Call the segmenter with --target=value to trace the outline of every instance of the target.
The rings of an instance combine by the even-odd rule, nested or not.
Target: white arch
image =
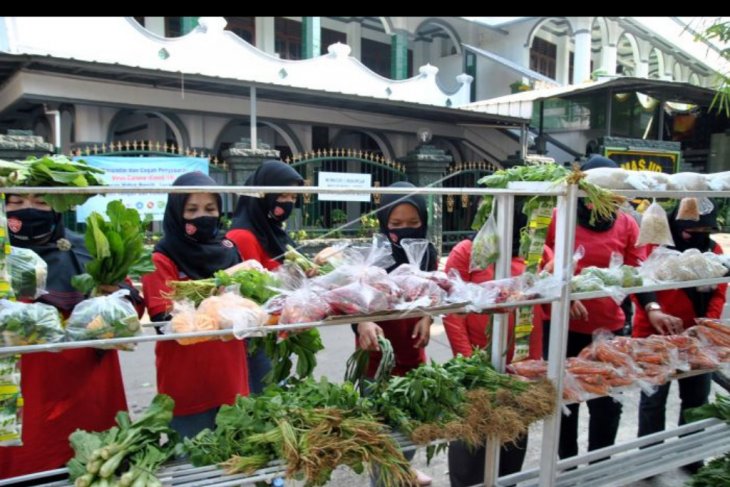
[[[453,27],[445,21],[441,19],[435,18],[427,18],[418,25],[414,32],[417,36],[419,31],[423,26],[431,24],[436,25],[446,32],[449,37],[457,50],[457,54],[462,54],[462,49],[461,41],[460,37]]]
[[[386,35],[387,34],[391,34],[394,30],[393,24],[389,17],[376,17],[380,20],[384,27]]]
[[[634,63],[634,74],[636,74],[636,70],[640,61],[640,53],[638,43],[636,38],[631,32],[623,31],[619,36],[617,40],[617,51],[621,43],[621,41],[624,37],[628,42],[632,51],[632,55]],[[617,54],[617,69],[619,64],[619,57]]]
[[[657,47],[653,47],[650,52],[649,61],[651,61],[651,55],[654,54],[657,60],[657,70],[656,79],[660,79],[664,76],[665,72],[665,63],[664,52]]]
[[[284,125],[283,126],[273,122],[259,119],[258,124],[271,128],[275,132],[282,138],[293,154],[300,153],[304,151],[303,147],[298,139],[288,126]],[[213,149],[215,153],[219,152],[223,137],[226,132],[233,127],[245,126],[250,127],[250,120],[237,118],[229,120],[222,128],[216,137]]]
[[[526,49],[531,47],[535,37],[539,31],[542,26],[549,21],[556,19],[560,19],[565,20],[568,26],[568,34],[572,39],[574,29],[568,17],[543,17],[537,21],[528,34],[527,41],[525,45]]]
[[[699,76],[697,72],[691,71],[690,75],[688,77],[688,83],[698,86],[702,86],[700,77]]]

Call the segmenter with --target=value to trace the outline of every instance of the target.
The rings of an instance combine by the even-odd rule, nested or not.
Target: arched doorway
[[[137,110],[122,110],[111,121],[107,137],[107,142],[126,141],[151,141],[178,147],[189,147],[189,137],[183,124],[173,115],[155,111]]]
[[[639,57],[639,52],[637,40],[633,35],[627,32],[623,32],[620,36],[617,46],[617,58],[616,73],[626,76],[635,76]]]
[[[566,45],[564,41],[566,36],[572,40],[573,34],[573,29],[569,20],[564,17],[547,17],[538,21],[528,33],[526,45],[529,50],[529,65],[530,69],[562,83],[570,84],[572,73],[572,66],[570,62],[565,63],[564,48],[570,50],[570,42]],[[572,58],[572,52],[568,55]]]
[[[257,135],[258,143],[262,143],[280,152],[280,157],[283,161],[297,153],[302,152],[302,144],[293,132],[288,126],[271,122],[258,120],[257,129]],[[223,152],[234,144],[245,140],[250,143],[251,130],[250,121],[242,119],[233,119],[220,131],[213,148],[214,152],[219,160],[223,160]]]

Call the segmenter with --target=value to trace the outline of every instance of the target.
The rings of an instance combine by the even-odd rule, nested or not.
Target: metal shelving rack
[[[544,421],[541,461],[537,468],[498,478],[499,449],[496,441],[488,441],[484,486],[521,485],[529,486],[616,485],[655,474],[668,469],[730,450],[730,427],[717,420],[706,420],[560,461],[557,454],[561,410],[559,406],[553,415]],[[553,302],[551,320],[556,326],[551,326],[548,377],[556,386],[558,399],[562,397],[568,317],[570,301],[608,297],[608,292],[570,293],[570,279],[573,274],[572,256],[575,237],[577,197],[583,196],[575,185],[548,186],[538,182],[533,189],[526,189],[523,182],[521,188],[500,190],[475,188],[413,188],[410,193],[435,195],[454,194],[463,195],[494,196],[497,207],[498,231],[500,235],[500,257],[496,264],[495,279],[510,277],[511,238],[515,196],[557,196],[556,239],[554,275],[559,279],[554,296],[529,301],[506,303],[485,308],[483,312]],[[285,469],[281,462],[273,462],[268,466],[250,475],[227,476],[215,466],[197,468],[187,464],[170,465],[159,472],[164,485],[209,486],[243,485],[280,476]],[[347,193],[355,191],[347,188],[214,186],[198,187],[121,187],[72,188],[74,193],[96,194],[119,193],[231,193],[257,196],[267,193],[295,192],[300,193]],[[144,335],[136,337],[0,348],[0,355],[52,351],[65,349],[195,337],[231,335],[229,330],[168,335]],[[508,315],[497,312],[494,321],[492,351],[493,365],[503,372],[507,339]],[[252,332],[267,332],[347,324],[359,321],[372,321],[373,317],[336,317],[317,322],[251,328]],[[614,191],[625,196],[684,197],[691,196],[730,197],[730,192],[628,191]],[[623,289],[626,293],[641,292],[708,285],[730,282],[730,277]],[[379,315],[377,321],[401,317],[464,312],[466,304],[462,303],[431,310],[420,309]],[[36,194],[69,193],[69,188],[15,187],[2,189],[5,194]],[[65,468],[0,481],[0,487],[30,480],[42,483],[44,478],[64,473]],[[359,193],[403,194],[403,188],[356,188]],[[396,432],[395,436],[404,450],[417,448]],[[599,463],[588,463],[608,456],[612,458]],[[68,482],[52,482],[45,485],[68,485]],[[659,441],[665,441],[661,445],[648,446]],[[692,432],[690,437],[678,438]]]

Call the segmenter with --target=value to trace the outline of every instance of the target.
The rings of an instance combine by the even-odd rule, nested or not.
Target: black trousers
[[[590,417],[589,421],[588,452],[614,445],[618,430],[622,408],[621,404],[615,401],[610,397],[603,397],[587,401]],[[561,419],[559,446],[559,458],[565,458],[577,455],[579,451],[578,446],[579,404],[573,404],[567,407],[571,411],[569,416],[563,415]],[[568,331],[567,357],[577,356],[583,348],[592,343],[592,335],[573,332]],[[544,329],[543,352],[546,359],[549,355],[549,334],[550,326],[549,322],[544,322]]]
[[[644,436],[664,430],[666,422],[666,404],[671,382],[658,387],[655,393],[651,395],[641,394],[639,413],[638,436]],[[683,415],[685,410],[707,404],[711,388],[712,374],[708,373],[678,380],[680,398],[681,402],[678,422],[680,426],[686,423]]]
[[[451,487],[468,487],[483,483],[484,479],[485,460],[486,446],[481,446],[474,449],[468,447],[466,443],[459,441],[449,443],[448,454],[449,479]],[[520,471],[525,458],[528,439],[527,435],[523,435],[513,444],[504,445],[500,448],[499,477]]]

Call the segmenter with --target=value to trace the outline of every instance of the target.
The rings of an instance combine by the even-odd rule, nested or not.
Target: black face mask
[[[294,206],[294,202],[275,202],[271,208],[268,217],[278,222],[283,222],[287,220],[291,214],[293,210]]]
[[[709,249],[710,243],[710,237],[709,233],[690,232],[686,232],[691,236],[688,238],[682,238],[682,242],[681,246],[685,248],[685,249],[694,248],[704,251]]]
[[[426,238],[426,227],[422,225],[414,228],[406,227],[388,230],[387,238],[393,245],[400,246],[400,242],[404,239],[422,239]]]
[[[20,240],[35,243],[42,242],[50,237],[56,226],[56,214],[52,211],[46,211],[33,208],[24,209],[7,212],[8,222],[8,227],[11,233],[11,236]]]
[[[219,217],[207,216],[203,216],[192,219],[184,219],[186,236],[191,239],[197,242],[204,243],[214,240],[218,233],[219,229]]]

